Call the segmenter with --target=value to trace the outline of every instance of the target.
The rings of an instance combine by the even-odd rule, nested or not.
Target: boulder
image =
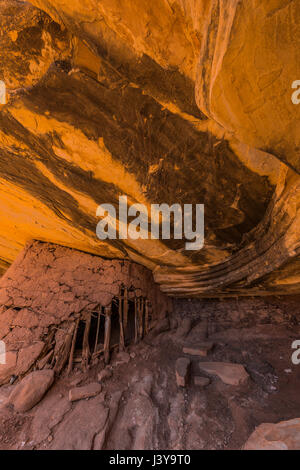
[[[300,418],[280,422],[276,424],[272,424],[266,423],[262,424],[255,429],[244,446],[244,450],[300,450]]]
[[[16,411],[21,412],[26,412],[33,408],[43,397],[53,383],[54,379],[54,374],[53,370],[42,370],[33,372],[25,377],[16,387],[12,392],[9,397],[8,404],[12,405]]]
[[[245,369],[242,365],[238,364],[221,362],[203,362],[199,364],[200,370],[206,372],[207,374],[214,375],[218,376],[225,384],[236,386],[243,384],[248,380],[249,376]]]

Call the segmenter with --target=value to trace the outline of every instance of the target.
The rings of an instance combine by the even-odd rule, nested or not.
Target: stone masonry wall
[[[154,283],[152,273],[142,266],[126,261],[104,259],[74,250],[51,244],[34,241],[28,244],[0,281],[0,340],[4,340],[7,350],[6,365],[0,365],[0,384],[6,382],[13,375],[19,376],[27,372],[46,352],[49,347],[50,332],[55,333],[54,341],[58,342],[63,339],[64,333],[75,319],[87,312],[110,305],[114,297],[118,296],[122,285],[129,289],[129,297],[145,297],[150,303],[154,317],[162,316],[171,311],[172,301],[160,292],[159,287]]]

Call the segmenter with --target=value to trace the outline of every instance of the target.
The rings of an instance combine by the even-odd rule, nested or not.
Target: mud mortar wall
[[[171,311],[172,301],[161,293],[159,287],[154,283],[151,271],[132,262],[104,259],[60,246],[34,241],[29,243],[0,281],[0,340],[4,340],[7,351],[7,364],[0,367],[0,384],[8,380],[13,375],[21,375],[25,373],[48,352],[50,342],[55,338],[57,350],[69,327],[76,319],[97,309],[109,306],[120,293],[120,287],[127,288],[129,298],[143,298],[148,300],[152,313],[152,321]]]

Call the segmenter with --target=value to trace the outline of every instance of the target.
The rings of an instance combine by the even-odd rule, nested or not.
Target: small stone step
[[[186,387],[189,381],[190,375],[190,369],[191,363],[190,359],[184,358],[178,358],[176,362],[176,377],[177,385],[180,387]]]
[[[200,370],[208,374],[215,375],[219,377],[225,384],[237,386],[243,384],[248,381],[249,376],[245,369],[243,365],[233,363],[217,362],[200,362],[199,365]]]
[[[72,401],[71,402],[80,400],[94,397],[100,393],[102,389],[102,386],[98,383],[92,383],[90,384],[85,386],[79,387],[74,388],[69,391],[69,401]]]
[[[199,356],[206,357],[211,350],[212,350],[214,346],[214,342],[202,342],[198,344],[191,346],[186,346],[182,349],[184,354],[188,354],[194,356]]]

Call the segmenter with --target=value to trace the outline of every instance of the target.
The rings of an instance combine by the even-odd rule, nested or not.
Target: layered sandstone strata
[[[6,0],[1,3],[1,60],[0,79],[7,81],[9,102],[0,112],[0,208],[1,216],[0,257],[3,270],[11,263],[28,240],[33,238],[66,246],[108,258],[131,259],[151,269],[162,290],[171,295],[190,296],[262,295],[299,292],[299,108],[291,102],[292,83],[300,77],[299,0],[262,2],[257,0],[152,0],[100,0],[34,0],[29,3]],[[126,195],[130,203],[141,203],[149,207],[154,203],[205,204],[205,247],[197,252],[186,251],[184,240],[98,240],[96,236],[96,206],[105,203],[117,204],[119,195]]]

